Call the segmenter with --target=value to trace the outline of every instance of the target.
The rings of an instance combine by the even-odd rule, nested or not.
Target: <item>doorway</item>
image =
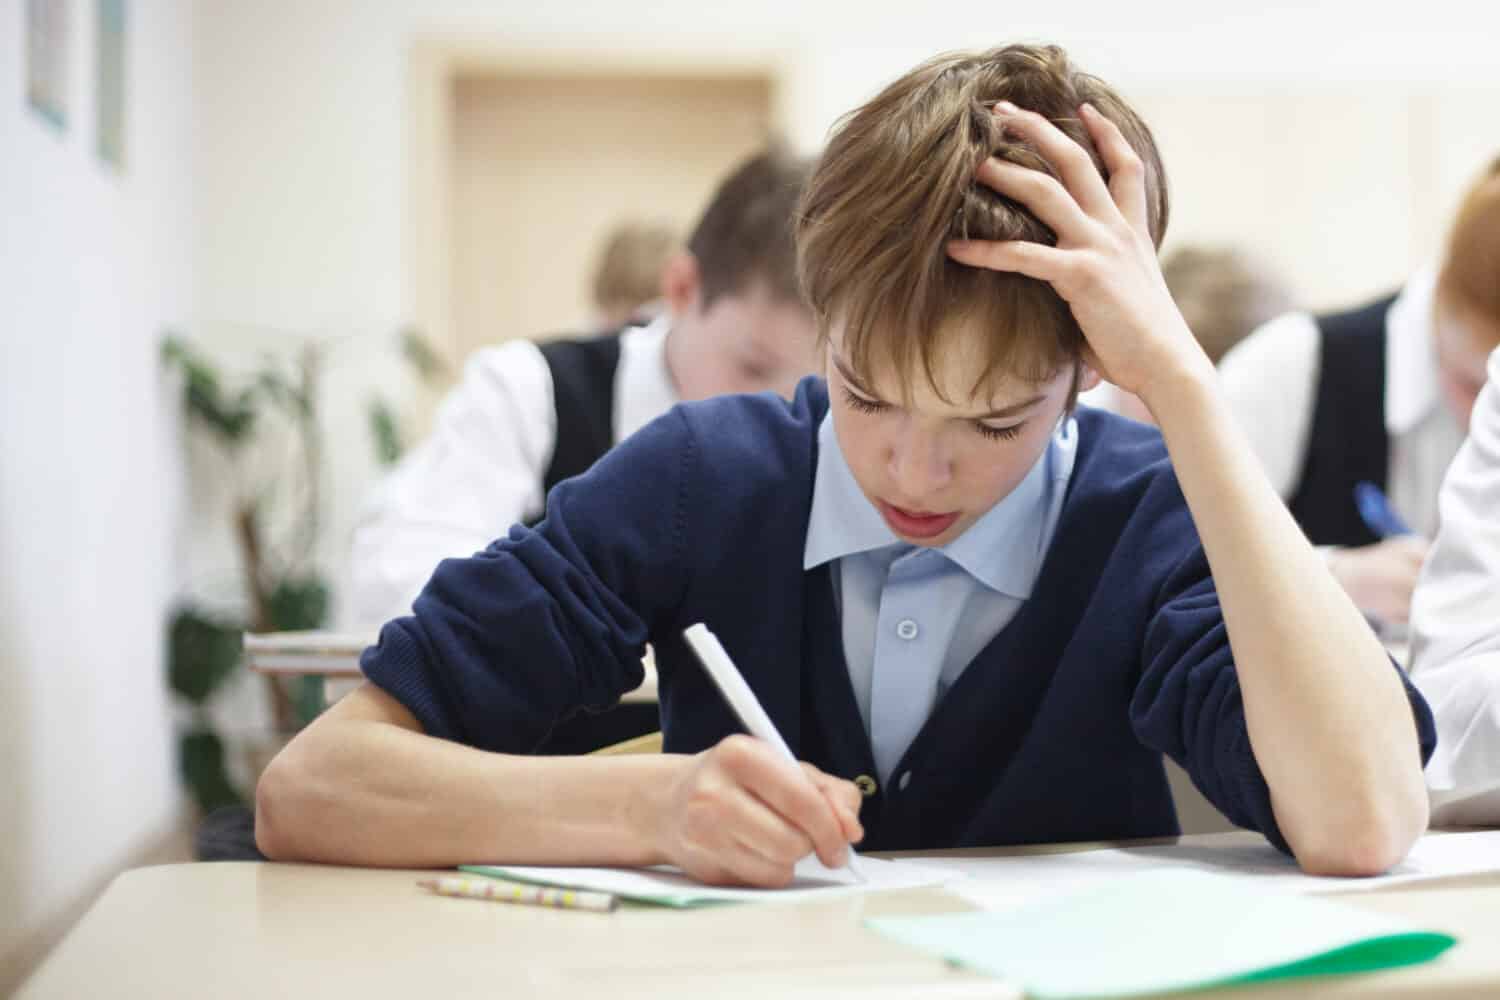
[[[771,132],[773,86],[767,74],[725,75],[510,73],[492,71],[456,73],[451,82],[448,231],[450,239],[452,344],[458,357],[506,339],[587,332],[592,313],[588,284],[605,233],[625,217],[670,223],[683,237],[721,179],[735,163],[765,144]]]

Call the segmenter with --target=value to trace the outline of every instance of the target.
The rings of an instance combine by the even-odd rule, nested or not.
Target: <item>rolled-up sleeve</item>
[[[1195,547],[1177,566],[1165,582],[1145,638],[1141,679],[1133,696],[1131,714],[1136,733],[1144,743],[1168,755],[1188,772],[1197,787],[1232,823],[1262,833],[1277,849],[1291,853],[1276,821],[1269,790],[1250,742],[1240,685],[1218,597],[1201,547]],[[1411,704],[1424,762],[1432,755],[1436,737],[1431,713],[1425,701],[1393,662]]]
[[[697,455],[686,423],[675,410],[647,426],[581,476],[559,484],[548,498],[546,518],[533,529],[519,526],[472,558],[443,560],[415,602],[412,615],[389,622],[361,661],[366,677],[406,705],[429,734],[490,750],[521,753],[534,749],[557,723],[579,711],[603,711],[642,681],[641,655],[653,624],[670,619],[689,578],[684,564],[691,467]]]

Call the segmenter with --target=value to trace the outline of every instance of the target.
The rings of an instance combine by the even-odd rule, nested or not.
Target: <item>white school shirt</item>
[[[1433,709],[1439,737],[1436,751],[1426,770],[1429,787],[1436,792],[1477,790],[1500,783],[1500,351],[1490,355],[1487,382],[1474,406],[1469,436],[1443,482],[1440,503],[1442,525],[1427,560],[1413,599],[1411,679]],[[1482,825],[1500,824],[1500,796],[1491,796],[1487,805],[1475,803],[1434,811],[1434,821]]]
[[[1415,532],[1430,539],[1438,525],[1438,493],[1445,472],[1463,440],[1464,430],[1442,397],[1433,338],[1433,307],[1437,270],[1431,267],[1414,276],[1386,314],[1386,378],[1383,419],[1390,440],[1387,493],[1394,508]],[[1248,436],[1276,491],[1287,501],[1297,493],[1306,460],[1320,374],[1321,335],[1311,314],[1297,311],[1277,318],[1262,326],[1225,355],[1217,372],[1226,402]]]
[[[475,352],[466,364],[463,379],[441,404],[432,435],[400,461],[365,501],[353,535],[350,574],[350,617],[358,624],[374,624],[409,613],[412,602],[442,558],[470,556],[506,533],[512,524],[541,514],[544,504],[543,481],[558,438],[551,372],[536,343],[517,340]],[[613,431],[617,443],[680,401],[665,361],[667,319],[661,318],[644,327],[627,329],[621,336],[621,354],[614,381]]]

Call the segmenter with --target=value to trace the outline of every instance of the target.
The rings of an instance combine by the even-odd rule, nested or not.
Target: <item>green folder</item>
[[[1430,961],[1455,943],[1451,935],[1413,927],[1406,921],[1324,899],[1254,885],[1253,881],[1190,871],[1162,871],[1120,878],[1110,885],[1004,911],[907,918],[868,918],[867,926],[908,945],[1017,984],[1035,998],[1117,997],[1311,976],[1361,973]]]

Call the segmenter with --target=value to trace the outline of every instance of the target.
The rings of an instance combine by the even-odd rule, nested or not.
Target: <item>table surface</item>
[[[24,998],[213,996],[225,998],[300,995],[371,998],[589,996],[714,997],[818,996],[899,997],[1014,997],[1013,989],[884,939],[861,926],[865,917],[960,912],[973,907],[942,889],[903,890],[800,904],[758,904],[685,911],[628,906],[607,915],[432,896],[414,884],[425,873],[283,864],[217,863],[143,868],[121,875],[19,993]],[[1432,964],[1372,975],[1191,994],[1245,1000],[1272,997],[1472,998],[1500,996],[1500,876],[1481,876],[1341,896],[1351,905],[1407,917],[1460,938],[1460,943]],[[1186,845],[1257,842],[1252,835],[1237,833],[1180,838]],[[983,854],[1035,853],[1035,849],[997,849]]]
[[[346,631],[310,630],[269,633],[245,633],[244,638],[245,659],[250,670],[260,674],[286,676],[318,675],[325,678],[326,701],[331,704],[354,687],[363,676],[359,663],[360,653],[378,639],[378,628],[365,628]],[[655,703],[658,699],[658,679],[650,647],[642,661],[645,673],[642,685],[621,696],[624,703]]]

